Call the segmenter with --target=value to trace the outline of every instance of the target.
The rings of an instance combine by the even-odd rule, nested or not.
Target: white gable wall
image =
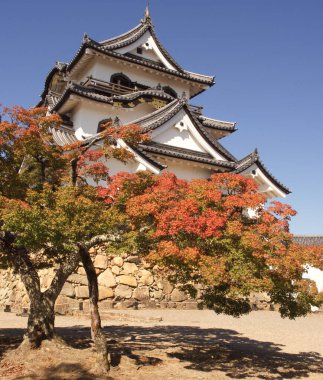
[[[151,134],[152,140],[161,143],[169,145],[193,150],[197,151],[211,154],[211,156],[218,160],[225,160],[225,158],[212,148],[205,140],[196,129],[196,128],[187,114],[183,109],[163,125],[157,129]]]
[[[163,63],[167,68],[173,70],[177,70],[164,56],[158,47],[154,39],[151,35],[149,31],[148,31],[136,41],[132,44],[120,49],[116,49],[117,52],[123,54],[130,52],[138,47],[143,47],[143,52],[142,56],[146,58],[151,59],[158,62],[159,61]]]
[[[241,174],[247,177],[251,177],[252,178],[257,182],[259,186],[258,190],[259,192],[264,194],[267,198],[277,197],[281,197],[285,198],[286,194],[281,191],[271,180],[266,177],[258,167],[255,163],[253,165],[243,172]]]

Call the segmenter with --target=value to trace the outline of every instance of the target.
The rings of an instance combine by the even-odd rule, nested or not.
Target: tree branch
[[[98,244],[108,242],[121,242],[122,240],[120,236],[116,234],[111,234],[113,233],[110,234],[98,235],[92,238],[88,241],[84,242],[83,245],[86,249],[88,249]]]
[[[37,293],[40,292],[40,282],[38,274],[35,268],[28,255],[28,250],[24,247],[14,247],[15,236],[9,232],[1,231],[0,240],[1,238],[2,243],[1,245],[6,254],[9,261],[16,273],[20,275],[21,279],[24,284],[30,299]]]
[[[50,287],[43,293],[53,300],[56,300],[62,289],[66,281],[70,274],[74,272],[80,260],[79,251],[75,249],[75,252],[66,254],[66,258],[63,263],[60,264],[57,270],[53,279],[52,279]]]

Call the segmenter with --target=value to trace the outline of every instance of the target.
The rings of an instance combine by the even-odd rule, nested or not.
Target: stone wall
[[[90,250],[98,277],[100,309],[151,308],[166,308],[197,309],[202,286],[196,285],[197,293],[197,299],[193,299],[186,293],[181,290],[179,285],[175,285],[168,281],[167,275],[162,269],[147,262],[137,256],[129,255],[124,253],[119,256],[113,256],[106,253],[106,248],[102,246]],[[67,280],[58,298],[55,306],[58,313],[65,314],[74,314],[88,310],[88,292],[87,279],[84,268],[80,265],[76,271]],[[18,275],[14,275],[10,270],[6,271],[2,270],[0,274],[0,306],[2,310],[8,304],[13,311],[21,312],[22,308],[28,308],[29,300],[25,289]],[[269,298],[264,294],[254,294],[250,299],[253,309],[270,309]],[[53,277],[53,269],[43,269],[39,271],[42,292],[47,289]]]
[[[99,291],[99,300],[102,308],[142,308],[146,307],[153,308],[197,308],[197,301],[193,299],[186,293],[180,290],[180,286],[175,286],[168,281],[166,276],[158,266],[154,266],[136,256],[125,254],[118,256],[113,256],[106,254],[104,246],[90,250],[98,277]],[[87,279],[84,268],[81,264],[76,271],[67,280],[56,303],[56,310],[60,313],[75,313],[81,310],[88,310],[88,292]],[[29,306],[29,299],[24,287],[18,275],[14,275],[10,270],[6,271],[2,270],[0,274],[0,306],[10,305],[12,310],[18,311]],[[47,289],[53,277],[53,270],[49,269],[39,270],[42,291]]]

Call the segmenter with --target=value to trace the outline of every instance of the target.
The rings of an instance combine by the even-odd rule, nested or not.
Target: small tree
[[[97,183],[101,180],[107,180],[108,170],[104,163],[108,157],[115,157],[124,161],[131,157],[128,151],[117,146],[118,137],[132,144],[148,139],[138,126],[116,126],[106,125],[106,129],[99,135],[87,141],[76,142],[62,148],[53,142],[52,128],[58,128],[62,120],[56,115],[47,115],[44,108],[25,110],[19,106],[12,109],[4,108],[2,114],[3,120],[0,124],[0,263],[2,267],[10,267],[20,276],[30,299],[30,308],[27,330],[27,338],[33,347],[39,347],[43,339],[52,339],[54,335],[54,308],[55,302],[67,278],[76,268],[81,259],[89,279],[91,318],[92,316],[92,336],[101,356],[101,363],[108,369],[106,342],[101,330],[101,324],[97,306],[98,298],[96,274],[89,253],[89,248],[99,243],[115,240],[118,233],[110,220],[107,207],[99,196],[95,187],[88,185],[87,181],[90,177]],[[51,266],[55,271],[54,277],[47,291],[41,291],[38,269]],[[97,146],[98,141],[102,141],[101,145]]]
[[[102,196],[107,195],[106,203],[114,199],[114,208],[121,213],[126,212],[132,224],[132,240],[137,243],[138,250],[154,261],[166,266],[171,272],[175,281],[183,284],[183,288],[194,293],[194,284],[202,284],[205,288],[203,299],[205,304],[217,312],[237,316],[250,311],[249,297],[252,292],[267,292],[273,303],[280,305],[280,312],[283,317],[293,318],[304,315],[310,311],[311,305],[320,305],[315,283],[302,277],[307,263],[323,268],[322,247],[303,247],[293,243],[293,237],[289,230],[289,220],[296,212],[289,206],[275,201],[265,207],[266,199],[257,190],[257,184],[252,180],[236,174],[213,174],[209,180],[194,180],[190,182],[178,179],[172,174],[168,173],[157,177],[147,174],[120,174],[116,176],[109,187],[101,190]],[[257,217],[249,217],[248,209],[256,211]]]

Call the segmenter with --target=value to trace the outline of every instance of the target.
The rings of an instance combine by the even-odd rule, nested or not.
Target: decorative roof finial
[[[84,33],[83,40],[84,43],[89,42],[90,39],[89,38],[87,34],[88,33]]]
[[[144,21],[147,22],[147,21],[151,21],[149,7],[149,0],[147,0],[147,3],[144,14]]]

